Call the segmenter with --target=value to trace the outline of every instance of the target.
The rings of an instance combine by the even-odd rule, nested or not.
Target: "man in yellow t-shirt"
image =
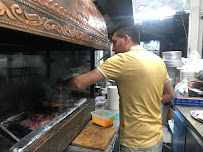
[[[113,50],[117,54],[107,60],[99,67],[87,73],[65,80],[56,82],[59,89],[63,87],[74,89],[83,89],[90,85],[105,79],[110,79],[115,80],[118,88],[120,99],[119,97],[120,106],[119,104],[120,116],[120,136],[121,152],[125,152],[129,151],[136,152],[140,150],[148,152],[162,152],[163,137],[163,133],[161,129],[162,124],[161,117],[161,103],[174,99],[175,95],[164,63],[161,58],[154,54],[143,49],[140,45],[139,33],[134,25],[126,25],[115,29],[113,36]]]

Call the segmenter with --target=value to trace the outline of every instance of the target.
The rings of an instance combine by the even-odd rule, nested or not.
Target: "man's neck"
[[[129,51],[131,47],[137,46],[141,44],[135,43],[133,43],[127,47],[127,51]]]

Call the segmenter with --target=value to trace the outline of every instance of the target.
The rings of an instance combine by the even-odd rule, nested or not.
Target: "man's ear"
[[[128,42],[129,36],[125,34],[124,37],[124,41],[126,44],[127,40]]]

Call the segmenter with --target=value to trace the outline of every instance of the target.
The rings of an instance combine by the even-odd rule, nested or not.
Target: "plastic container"
[[[95,124],[106,128],[107,127],[113,126],[115,114],[105,110],[100,109],[102,110],[98,110],[91,112],[92,116],[93,123]]]

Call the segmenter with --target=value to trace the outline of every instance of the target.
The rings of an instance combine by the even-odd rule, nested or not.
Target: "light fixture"
[[[171,8],[167,6],[165,6],[163,7],[151,10],[144,12],[140,12],[135,14],[134,16],[134,20],[135,22],[139,22],[139,20],[147,20],[158,19],[163,20],[165,18],[169,18],[174,17],[172,16],[176,14],[176,11]]]

